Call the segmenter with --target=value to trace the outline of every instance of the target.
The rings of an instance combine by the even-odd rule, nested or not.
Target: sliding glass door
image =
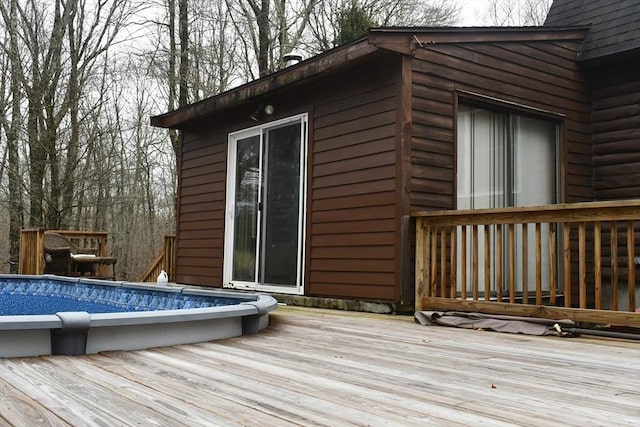
[[[224,282],[226,286],[293,293],[302,293],[304,238],[306,155],[306,114],[256,127],[230,135],[229,142],[225,239],[225,259]]]

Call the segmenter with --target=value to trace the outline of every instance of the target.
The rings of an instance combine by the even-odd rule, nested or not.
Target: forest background
[[[118,259],[117,276],[124,280],[136,280],[161,248],[164,235],[174,233],[177,174],[176,161],[178,133],[151,127],[148,118],[222,92],[275,71],[283,66],[283,56],[294,51],[307,58],[359,37],[371,26],[458,26],[470,0],[1,0],[0,11],[0,273],[17,272],[20,229],[34,228],[109,231],[110,253]],[[483,0],[479,18],[482,25],[498,26],[542,25],[552,0]]]

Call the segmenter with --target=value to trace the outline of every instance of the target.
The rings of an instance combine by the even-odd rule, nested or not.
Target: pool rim
[[[110,313],[89,313],[82,311],[67,311],[54,314],[0,316],[0,358],[9,357],[37,356],[52,354],[69,354],[76,355],[115,350],[131,350],[199,342],[256,333],[268,326],[268,314],[277,308],[278,302],[270,295],[257,293],[233,292],[178,284],[160,285],[149,283],[118,281],[48,275],[30,275],[0,274],[0,280],[49,280],[88,285],[95,285],[188,295],[232,298],[241,301],[237,304],[204,308],[195,308],[146,311],[133,311]],[[33,340],[46,340],[46,335],[50,336],[50,345]],[[60,344],[61,340],[71,342],[66,347]],[[138,342],[127,342],[126,336],[133,338]]]

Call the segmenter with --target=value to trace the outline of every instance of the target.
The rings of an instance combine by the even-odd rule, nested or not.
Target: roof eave
[[[339,67],[348,62],[375,52],[378,48],[368,42],[368,38],[364,37],[354,42],[334,49],[259,79],[222,93],[164,114],[151,117],[151,125],[164,128],[180,128],[187,123],[214,113],[230,106],[292,84]]]
[[[499,42],[583,40],[589,28],[585,26],[559,27],[547,27],[533,26],[531,27],[422,27],[416,28],[394,27],[372,28],[369,33],[369,42],[381,48],[409,54],[416,48],[435,44],[454,43],[476,43]]]
[[[260,96],[269,92],[294,84],[340,67],[351,61],[363,57],[379,50],[393,51],[409,55],[417,47],[437,43],[454,43],[508,41],[583,39],[589,27],[581,26],[568,27],[435,27],[431,28],[397,27],[373,28],[363,37],[346,45],[338,47],[289,67],[241,86],[167,113],[151,117],[151,125],[158,127],[179,129],[190,123],[229,107]]]

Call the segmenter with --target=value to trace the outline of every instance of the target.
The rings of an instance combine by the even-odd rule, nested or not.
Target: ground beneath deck
[[[534,337],[436,327],[421,327],[410,317],[284,307],[271,314],[272,325],[259,334],[194,345],[76,357],[57,356],[0,360],[0,425],[25,426],[43,425],[106,426],[210,426],[227,425],[270,426],[305,425],[424,426],[483,425],[572,426],[640,426],[640,345],[636,342],[590,338]]]

